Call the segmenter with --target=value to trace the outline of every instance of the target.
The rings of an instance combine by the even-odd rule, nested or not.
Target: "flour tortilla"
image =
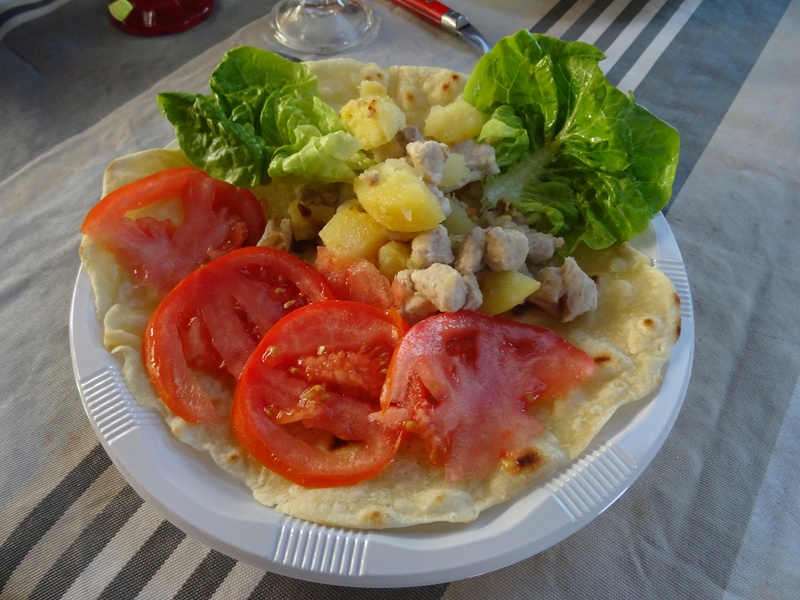
[[[470,522],[486,508],[512,498],[576,459],[619,406],[645,397],[660,386],[663,368],[680,331],[679,299],[669,279],[651,266],[650,260],[627,244],[575,257],[578,262],[598,283],[599,309],[566,325],[535,308],[520,310],[506,316],[550,328],[596,359],[597,373],[568,397],[536,406],[537,414],[547,429],[534,439],[521,461],[510,461],[485,478],[460,482],[445,482],[442,469],[430,465],[420,444],[404,444],[394,461],[377,477],[351,487],[310,489],[297,486],[261,466],[240,446],[228,424],[189,424],[172,413],[158,398],[148,380],[141,353],[143,331],[157,303],[152,296],[134,287],[113,256],[89,238],[84,238],[80,252],[94,289],[98,316],[104,326],[104,345],[121,360],[124,380],[138,403],[159,413],[172,432],[182,441],[199,450],[207,451],[219,466],[245,484],[259,502],[291,516],[328,525],[361,528],[402,527],[431,522]],[[449,103],[462,92],[465,76],[443,69],[395,66],[387,69],[342,58],[308,64],[318,77],[322,98],[338,109],[351,98],[358,97],[358,84],[365,79],[380,80],[407,115],[409,124],[421,127],[430,106]],[[181,151],[153,150],[118,159],[109,166],[104,183],[104,195],[128,182],[169,167],[186,164]],[[219,385],[210,377],[208,385]]]

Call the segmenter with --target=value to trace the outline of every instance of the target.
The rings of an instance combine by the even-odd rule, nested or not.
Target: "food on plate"
[[[175,127],[180,150],[150,150],[115,160],[105,174],[103,198],[85,220],[80,254],[93,286],[106,347],[120,358],[125,382],[139,403],[158,412],[178,439],[210,454],[216,464],[246,484],[259,502],[295,517],[333,526],[387,528],[442,521],[469,522],[489,507],[512,498],[577,459],[620,405],[644,399],[660,386],[663,368],[680,333],[680,302],[671,281],[630,243],[668,201],[678,156],[678,133],[606,82],[597,64],[603,55],[594,47],[522,32],[499,42],[469,76],[434,67],[382,67],[345,58],[296,64],[264,50],[240,47],[229,52],[210,78],[211,94],[160,93],[159,105]]]

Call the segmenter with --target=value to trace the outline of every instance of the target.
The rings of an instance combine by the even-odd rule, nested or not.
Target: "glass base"
[[[269,24],[273,35],[282,45],[299,52],[313,54],[332,54],[361,45],[376,35],[378,24],[377,19],[367,5],[351,0],[281,0],[269,14]]]
[[[214,6],[214,0],[130,0],[126,3],[112,0],[109,4],[110,19],[119,28],[129,33],[142,36],[156,36],[177,33],[192,28],[209,16]],[[123,4],[122,13],[111,6]],[[123,14],[124,18],[120,19]]]

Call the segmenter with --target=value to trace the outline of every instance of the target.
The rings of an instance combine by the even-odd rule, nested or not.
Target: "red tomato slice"
[[[366,259],[338,257],[323,246],[319,246],[314,266],[327,280],[335,292],[338,298],[359,302],[386,309],[392,308],[396,306],[392,296],[390,281],[383,275],[377,267]]]
[[[392,353],[407,327],[396,313],[349,301],[318,302],[299,309],[276,324],[264,337],[247,364],[236,388],[232,417],[234,432],[244,447],[263,465],[298,485],[309,487],[327,487],[351,485],[376,475],[394,458],[401,435],[399,428],[385,425],[369,417],[380,409],[379,396]]]
[[[471,311],[435,315],[416,324],[409,330],[396,350],[382,394],[383,421],[400,425],[421,436],[433,465],[444,466],[447,481],[455,481],[483,476],[493,471],[504,458],[517,459],[529,446],[533,437],[544,430],[541,422],[525,411],[529,404],[539,398],[564,396],[594,371],[594,360],[549,330]]]
[[[81,228],[82,232],[98,241],[102,246],[113,253],[119,262],[131,273],[139,285],[155,285],[162,296],[188,274],[207,262],[236,248],[257,243],[266,228],[262,203],[249,191],[215,179],[203,172],[189,167],[169,169],[131,183],[108,194],[88,214]]]
[[[232,394],[230,382],[238,378],[251,354],[261,339],[277,321],[290,312],[312,302],[334,298],[333,294],[321,276],[312,268],[291,254],[270,248],[250,247],[236,250],[191,273],[168,293],[152,316],[146,329],[143,346],[145,364],[154,387],[167,406],[188,422],[213,421],[223,418],[230,408]],[[211,392],[198,371],[207,373],[229,385],[221,391]]]

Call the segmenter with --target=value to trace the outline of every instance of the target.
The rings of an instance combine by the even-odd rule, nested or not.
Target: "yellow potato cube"
[[[379,269],[383,275],[387,277],[391,282],[398,272],[407,268],[410,257],[410,250],[408,245],[396,240],[393,240],[380,247],[378,254],[378,263]]]
[[[442,190],[449,191],[460,188],[468,182],[470,178],[470,171],[466,164],[466,160],[463,154],[451,152],[446,160],[441,181],[439,185]]]
[[[479,311],[492,315],[496,315],[505,312],[522,303],[526,298],[540,287],[540,283],[531,277],[515,271],[490,271],[486,275],[481,288],[483,296],[483,302],[480,307]]]
[[[378,251],[389,239],[387,230],[368,214],[354,206],[350,206],[337,211],[320,231],[319,236],[325,245],[333,254],[340,256],[366,259],[374,263],[378,262]]]
[[[384,145],[391,141],[399,130],[406,126],[405,114],[386,94],[386,88],[377,82],[364,81],[359,88],[360,97],[350,101],[342,107],[340,114],[344,122],[367,151]]]
[[[413,232],[431,229],[444,220],[445,216],[437,197],[407,162],[401,159],[390,159],[376,165],[360,175],[353,183],[355,194],[364,210],[387,229],[403,232]]]
[[[423,131],[426,137],[435,139],[449,145],[477,137],[481,130],[486,120],[482,113],[462,99],[459,98],[452,103],[444,106],[433,106],[425,122]]]
[[[470,218],[464,205],[460,202],[456,200],[450,200],[451,212],[442,223],[447,230],[448,234],[457,236],[466,234],[473,229],[476,225]]]

